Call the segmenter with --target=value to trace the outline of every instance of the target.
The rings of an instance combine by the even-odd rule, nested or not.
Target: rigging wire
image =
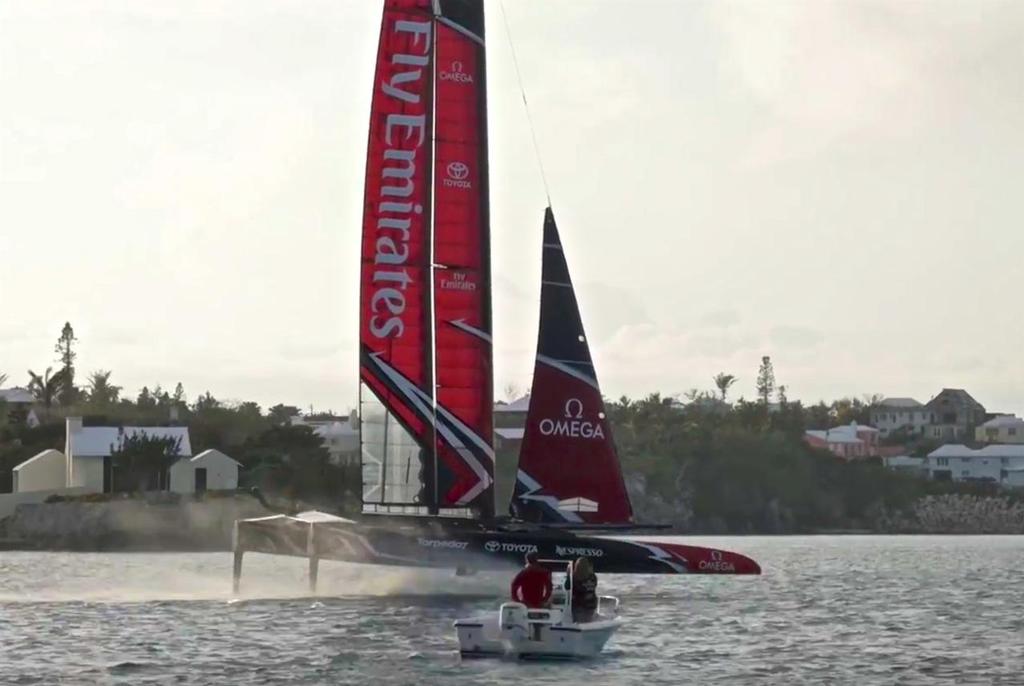
[[[551,196],[537,139],[536,131],[530,110],[522,77],[503,0],[499,4],[512,58],[528,124],[530,131],[533,149],[544,189],[548,206],[551,206]]]

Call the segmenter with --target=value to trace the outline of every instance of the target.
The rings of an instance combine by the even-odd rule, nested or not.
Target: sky
[[[591,0],[503,0],[544,168],[604,393],[611,397],[710,389],[716,372],[736,374],[734,395],[752,397],[761,355],[770,355],[790,398],[807,402],[872,393],[929,400],[943,387],[964,387],[991,411],[1024,413],[1024,324],[1020,295],[1024,242],[1020,186],[1024,165],[1024,3],[983,0],[911,2],[702,2]],[[349,411],[356,401],[358,248],[369,102],[381,3],[373,0],[67,0],[0,3],[0,369],[14,384],[55,363],[53,345],[66,320],[78,335],[78,375],[107,368],[132,397],[143,386],[184,384],[190,399],[208,390],[221,399]],[[546,200],[498,1],[487,2],[491,208],[496,391],[529,389],[538,315],[542,216]]]

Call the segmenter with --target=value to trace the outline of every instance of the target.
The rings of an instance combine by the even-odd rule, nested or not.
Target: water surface
[[[509,580],[498,575],[456,579],[452,574],[321,563],[322,598],[306,597],[304,560],[247,554],[241,599],[230,598],[230,554],[108,554],[0,552],[0,684],[514,684],[719,684],[1024,684],[1024,537],[738,537],[679,539],[748,553],[764,565],[764,576],[751,578],[602,576],[601,591],[621,595],[627,623],[598,661],[574,664],[522,664],[492,660],[459,660],[451,620],[497,606]]]

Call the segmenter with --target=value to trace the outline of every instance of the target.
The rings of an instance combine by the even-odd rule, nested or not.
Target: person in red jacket
[[[526,554],[526,565],[514,578],[511,585],[511,596],[514,601],[523,603],[529,608],[539,609],[546,607],[551,596],[552,590],[552,576],[550,571],[539,564],[537,552],[531,552]]]

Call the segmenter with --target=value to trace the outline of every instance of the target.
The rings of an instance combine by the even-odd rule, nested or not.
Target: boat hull
[[[579,624],[564,622],[561,610],[541,611],[551,615],[542,621],[531,621],[526,608],[518,603],[504,603],[498,612],[455,621],[454,625],[459,643],[460,654],[464,657],[512,657],[522,659],[585,659],[598,655],[612,636],[624,623],[616,617],[598,617],[595,621]]]
[[[526,553],[534,552],[546,560],[566,561],[588,556],[598,574],[760,574],[760,568],[755,561],[738,553],[710,548],[653,540],[633,540],[577,535],[565,530],[538,529],[523,531],[489,530],[436,522],[387,525],[370,524],[314,513],[320,517],[288,516],[284,515],[236,522],[235,551],[239,553],[250,551],[370,564],[478,570],[506,570],[520,567]]]

